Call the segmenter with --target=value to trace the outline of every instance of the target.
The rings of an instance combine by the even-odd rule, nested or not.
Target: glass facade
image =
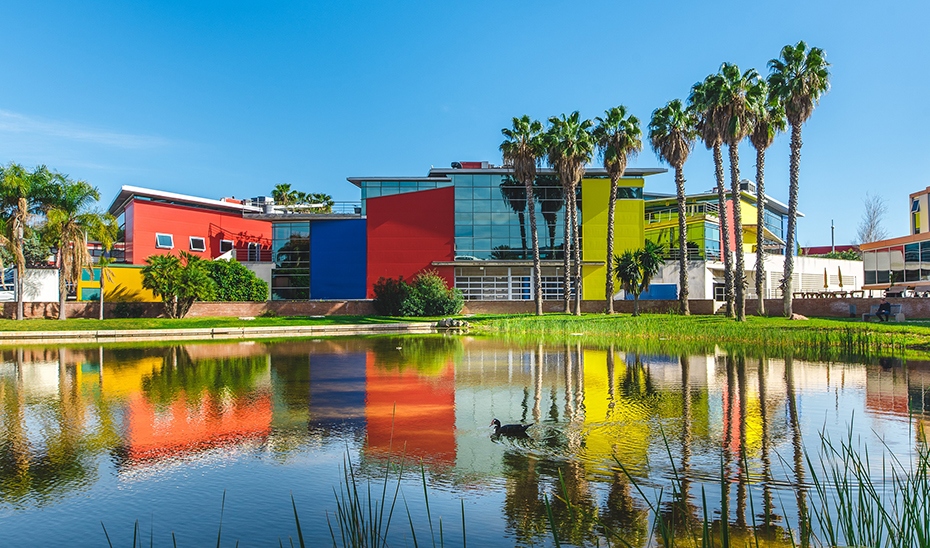
[[[272,256],[275,263],[272,278],[271,296],[273,300],[310,299],[310,224],[308,220],[304,222],[277,223],[273,224],[272,248]]]
[[[692,222],[687,225],[688,260],[720,260],[720,232],[717,224],[705,221],[696,223]],[[646,228],[645,238],[658,244],[666,250],[666,259],[675,260],[679,257],[678,248],[678,225],[667,226],[659,228]]]
[[[445,181],[429,181],[415,180],[401,181],[396,180],[392,181],[361,181],[361,199],[362,215],[366,215],[366,203],[368,198],[375,198],[379,197],[440,188],[451,186],[452,183]]]
[[[913,282],[930,282],[930,241],[925,241],[865,251],[862,252],[865,285]]]

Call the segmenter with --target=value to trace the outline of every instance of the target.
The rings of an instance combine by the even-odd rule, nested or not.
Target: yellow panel
[[[582,245],[584,261],[607,261],[607,218],[610,190],[610,179],[583,179],[582,184]],[[614,253],[619,254],[628,249],[640,249],[644,244],[644,203],[642,199],[622,199],[616,201],[614,224]],[[606,266],[586,266],[582,268],[583,296],[585,300],[605,300],[606,270]],[[644,180],[640,179],[621,179],[620,186],[631,187],[643,187]]]
[[[112,278],[106,280],[104,300],[110,302],[156,302],[161,301],[152,292],[142,287],[142,266],[128,265],[110,265],[109,270]],[[99,289],[99,281],[82,281],[78,282],[78,299],[80,297],[84,288]],[[99,268],[95,268],[95,277],[99,277]]]

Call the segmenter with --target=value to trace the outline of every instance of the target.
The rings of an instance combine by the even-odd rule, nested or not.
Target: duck
[[[503,436],[526,437],[527,435],[526,430],[533,425],[529,424],[525,425],[521,424],[510,424],[502,426],[500,420],[494,418],[489,426],[493,426],[495,429],[494,435],[496,436],[505,435]]]

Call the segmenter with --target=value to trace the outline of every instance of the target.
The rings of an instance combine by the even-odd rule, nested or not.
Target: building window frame
[[[189,247],[190,251],[197,252],[202,252],[206,251],[206,242],[204,237],[190,236],[189,239]]]
[[[220,253],[225,253],[234,249],[235,247],[235,242],[231,240],[221,239],[220,242],[219,249]]]
[[[174,246],[173,241],[173,234],[161,233],[156,233],[156,243],[155,247],[159,249],[173,249]],[[163,241],[166,237],[167,241]]]

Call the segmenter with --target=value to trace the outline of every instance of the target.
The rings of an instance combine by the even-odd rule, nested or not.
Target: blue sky
[[[907,195],[930,185],[930,179],[916,173],[930,146],[930,107],[925,97],[930,87],[930,4],[923,2],[663,2],[307,2],[163,1],[71,3],[38,0],[4,5],[4,37],[0,52],[0,161],[46,165],[99,187],[105,208],[123,183],[208,197],[264,195],[283,181],[305,192],[327,192],[339,200],[358,200],[358,190],[344,179],[349,176],[424,176],[431,165],[447,166],[453,161],[486,160],[500,164],[500,130],[513,116],[527,114],[540,119],[577,110],[590,119],[621,103],[646,123],[652,111],[672,98],[686,98],[691,85],[729,62],[767,74],[766,64],[784,45],[802,40],[824,49],[832,66],[832,87],[803,129],[800,208],[808,216],[799,223],[800,245],[829,245],[831,219],[835,222],[837,245],[854,241],[866,192],[882,194],[890,208],[884,223],[891,237],[907,234]],[[772,197],[787,202],[788,136],[784,135],[768,150],[765,184]],[[684,168],[688,193],[714,186],[712,156],[699,144]],[[754,179],[756,156],[748,141],[741,148],[741,176]],[[674,183],[671,173],[646,179],[648,190],[673,193]],[[632,165],[651,168],[661,164],[648,148]]]

